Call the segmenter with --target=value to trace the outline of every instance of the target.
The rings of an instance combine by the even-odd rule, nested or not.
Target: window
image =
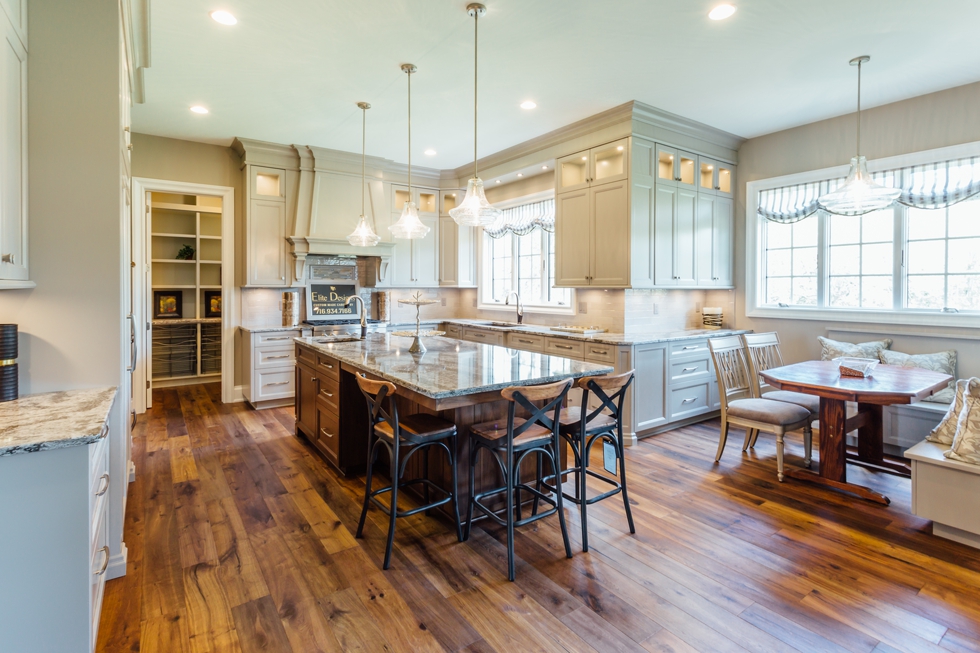
[[[893,289],[893,272],[894,212],[891,208],[856,217],[835,215],[828,216],[829,226],[829,306],[852,308],[892,308],[894,304]]]
[[[947,307],[963,311],[980,311],[980,197],[950,206],[946,209],[930,210],[907,208],[908,259],[907,268],[906,307],[913,309],[940,309]]]
[[[766,222],[766,302],[770,304],[801,305],[815,306],[817,301],[818,237],[818,226],[816,220],[805,220],[790,224]]]

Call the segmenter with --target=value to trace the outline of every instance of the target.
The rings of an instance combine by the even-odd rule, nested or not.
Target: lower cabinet
[[[243,365],[246,375],[243,390],[244,398],[254,407],[258,409],[292,404],[296,390],[294,338],[305,335],[302,329],[261,332],[245,332],[243,351]],[[307,328],[306,335],[311,333]]]
[[[367,412],[365,402],[352,373],[342,373],[339,361],[302,345],[296,345],[295,383],[296,387],[296,426],[297,436],[301,433],[314,445],[327,461],[345,475],[361,474],[365,468],[367,451]]]

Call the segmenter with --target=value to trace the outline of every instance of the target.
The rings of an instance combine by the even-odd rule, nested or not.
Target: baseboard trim
[[[105,575],[107,580],[111,580],[126,575],[128,558],[128,549],[125,544],[125,542],[121,542],[120,547],[120,552],[110,557],[109,563],[107,567]]]
[[[933,525],[933,534],[971,547],[980,549],[980,535],[950,526],[934,522]]]

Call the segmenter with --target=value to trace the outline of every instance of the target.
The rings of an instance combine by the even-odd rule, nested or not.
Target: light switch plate
[[[578,305],[578,310],[579,314],[587,314],[588,310],[588,306],[587,302],[579,302]]]

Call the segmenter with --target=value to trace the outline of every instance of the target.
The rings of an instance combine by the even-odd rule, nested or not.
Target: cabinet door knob
[[[681,177],[675,177],[674,179],[675,181],[680,182],[682,180]]]
[[[721,190],[720,186],[715,186],[714,188],[716,191],[720,191]]]
[[[101,478],[102,482],[100,490],[95,493],[95,496],[101,496],[105,494],[108,489],[109,485],[110,478],[108,473],[104,473]]]
[[[8,254],[5,254],[0,257],[0,262],[12,264],[15,264],[15,256],[12,252]]]
[[[104,556],[104,559],[100,569],[94,572],[94,575],[99,576],[104,574],[107,568],[109,562],[110,556],[110,551],[108,546],[103,546],[101,550]]]
[[[127,145],[127,150],[132,151],[134,148],[133,144],[131,143]]]

